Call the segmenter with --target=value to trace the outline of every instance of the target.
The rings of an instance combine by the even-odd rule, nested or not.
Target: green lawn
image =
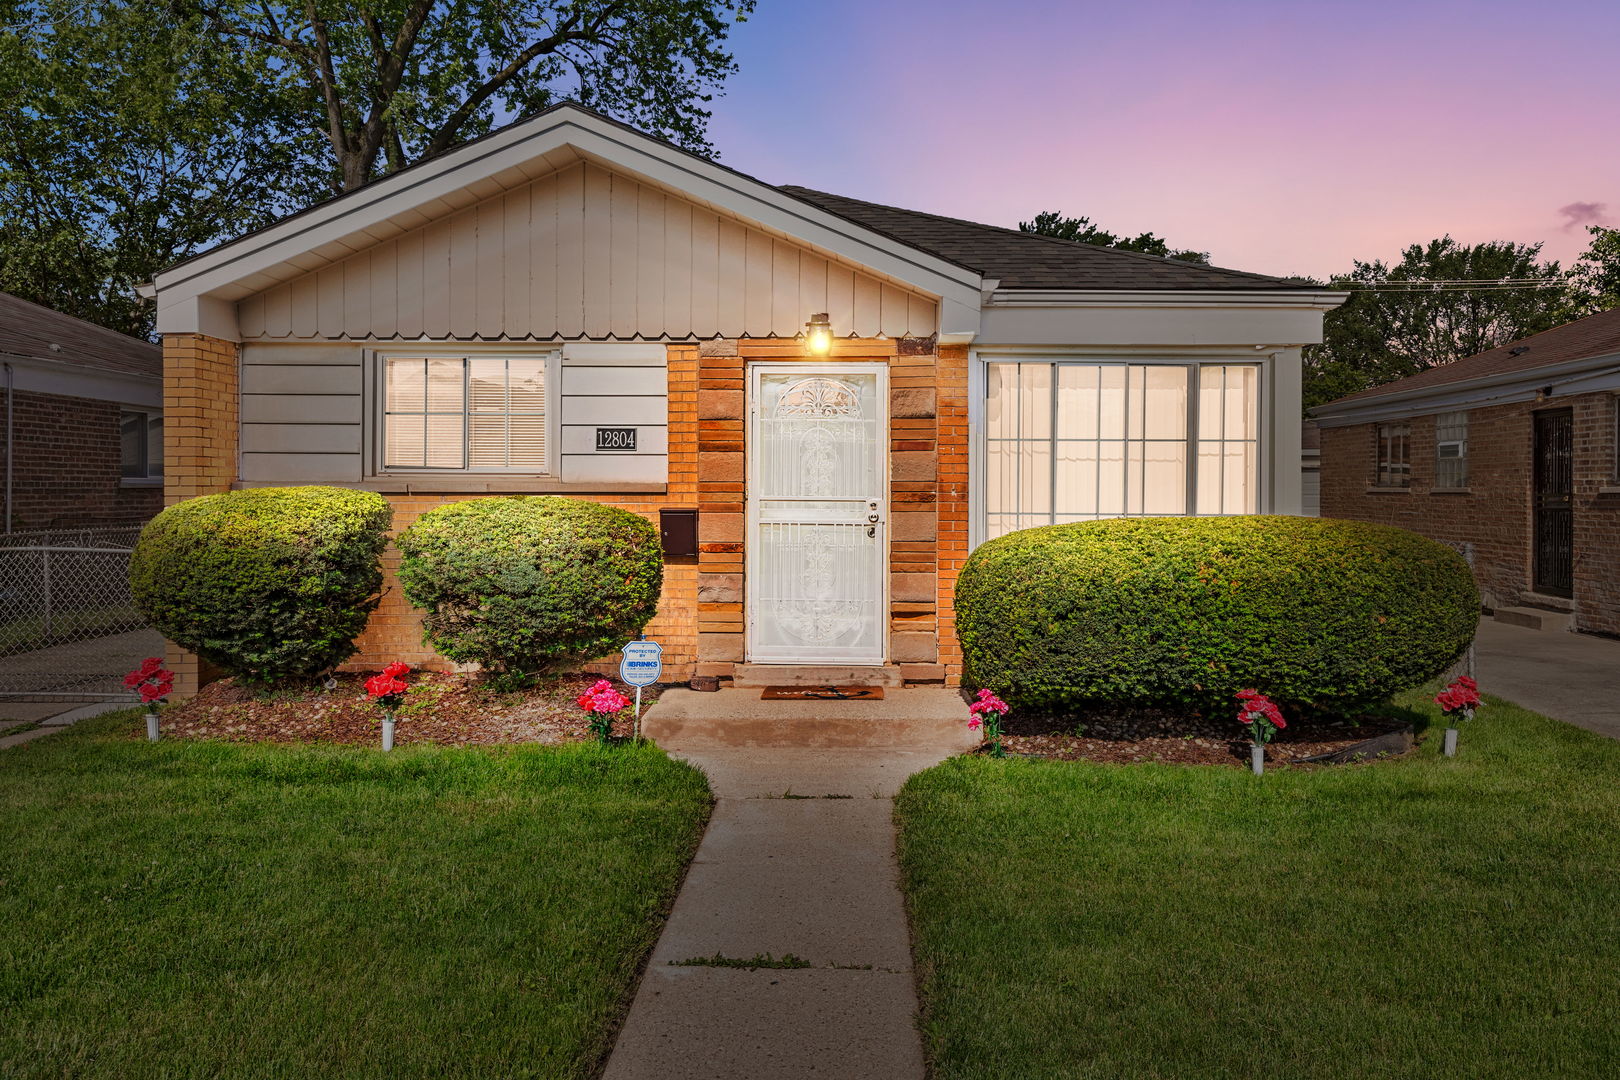
[[[901,853],[924,998],[926,1044],[938,1078],[1315,1077],[1613,1077],[1620,1061],[1620,744],[1493,700],[1464,735],[1458,759],[1439,757],[1439,725],[1410,759],[1327,770],[1271,770],[1261,779],[1235,768],[1095,765],[960,757],[913,778],[898,801]],[[1435,713],[1414,694],[1404,704]]]
[[[651,946],[707,819],[710,801],[702,775],[651,748],[525,747],[501,751],[412,748],[390,754],[350,748],[130,740],[140,714],[127,711],[0,753],[0,1077],[273,1077],[576,1077],[589,1075],[605,1050],[640,961]]]

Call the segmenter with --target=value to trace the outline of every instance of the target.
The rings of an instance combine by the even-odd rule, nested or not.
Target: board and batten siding
[[[827,312],[838,336],[927,336],[936,332],[937,302],[623,175],[584,161],[381,242],[374,247],[238,302],[243,339],[510,339],[681,340],[721,337],[793,337],[812,313]]]
[[[366,368],[378,350],[360,344],[339,342],[293,343],[244,342],[241,352],[241,479],[243,483],[361,483],[380,479],[370,466],[367,449],[377,420],[375,403],[366,397],[373,378]],[[668,408],[666,351],[662,345],[573,343],[560,346],[559,385],[550,389],[547,405],[558,410],[557,480],[571,484],[665,483],[668,469]],[[635,451],[596,451],[595,427],[636,427]],[[466,473],[389,473],[385,479],[449,479]],[[381,349],[391,355],[409,354],[408,344]]]

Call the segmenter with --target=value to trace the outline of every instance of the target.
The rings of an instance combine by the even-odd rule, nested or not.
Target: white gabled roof
[[[716,211],[749,221],[764,229],[940,299],[940,331],[943,338],[969,338],[977,331],[981,298],[981,274],[839,216],[764,183],[653,138],[576,104],[561,104],[158,272],[150,289],[156,300],[159,333],[202,333],[229,340],[239,338],[235,301],[339,260],[485,198],[584,160],[626,173]]]

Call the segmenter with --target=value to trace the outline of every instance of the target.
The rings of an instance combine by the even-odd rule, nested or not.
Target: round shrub
[[[1343,712],[1370,705],[1442,672],[1470,644],[1479,616],[1479,598],[1469,567],[1456,551],[1404,529],[1358,522],[1277,516],[1120,519],[1028,529],[991,540],[974,551],[960,573],[956,590],[957,628],[965,658],[964,680],[972,687],[992,687],[1011,703],[1036,708],[1088,708],[1100,706],[1230,708],[1236,691],[1251,686],[1296,709]]]
[[[647,519],[623,509],[557,496],[475,498],[434,508],[408,527],[395,541],[404,558],[398,573],[408,600],[426,611],[424,639],[445,657],[511,676],[526,676],[567,661],[592,659],[611,653],[639,635],[655,613],[662,582],[663,557],[658,533]]]
[[[391,521],[391,507],[380,494],[314,486],[242,490],[190,499],[164,509],[142,531],[131,558],[130,579],[136,606],[164,636],[230,673],[261,681],[318,676],[355,653],[354,641],[380,599],[383,576],[379,560]]]

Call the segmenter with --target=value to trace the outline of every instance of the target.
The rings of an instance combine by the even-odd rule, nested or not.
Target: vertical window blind
[[[383,463],[385,468],[484,471],[517,471],[543,473],[548,470],[546,358],[473,357],[469,358],[388,358],[384,365]]]
[[[1116,516],[1251,513],[1258,507],[1258,369],[1253,365],[1204,365],[1040,362],[1021,361],[987,364],[988,386],[985,503],[987,537],[1034,526]]]

